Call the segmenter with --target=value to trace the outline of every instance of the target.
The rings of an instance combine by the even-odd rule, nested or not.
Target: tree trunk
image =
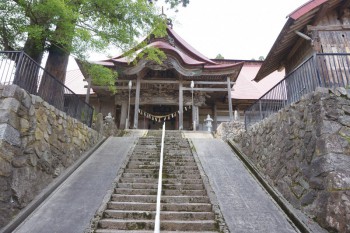
[[[56,46],[53,45],[49,50],[49,53],[45,68],[45,74],[43,75],[39,90],[40,96],[48,102],[61,110],[64,110],[64,95],[65,91],[63,85],[65,81],[66,73],[67,65],[68,67],[69,54]]]

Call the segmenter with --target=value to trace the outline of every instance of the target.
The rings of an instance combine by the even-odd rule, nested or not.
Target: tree
[[[156,36],[162,36],[165,32],[165,24],[164,20],[150,1],[141,0],[36,0],[3,0],[0,4],[0,20],[1,24],[0,33],[1,37],[0,42],[0,46],[4,49],[22,49],[40,65],[45,50],[49,52],[46,69],[55,76],[62,82],[64,82],[66,69],[68,62],[68,57],[72,53],[79,57],[84,58],[88,51],[102,51],[112,45],[120,48],[124,50],[128,49],[136,45],[136,39],[144,36],[152,30]],[[166,4],[173,8],[182,3],[185,7],[188,4],[189,0],[165,0]],[[51,86],[48,85],[41,88],[47,88]]]
[[[224,57],[219,53],[216,57],[215,59],[224,59]]]

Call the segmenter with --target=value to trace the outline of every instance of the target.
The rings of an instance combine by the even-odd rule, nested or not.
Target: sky
[[[186,8],[180,7],[177,13],[164,8],[164,12],[168,17],[173,18],[173,29],[178,34],[193,47],[204,55],[209,58],[215,58],[219,53],[226,59],[240,59],[244,60],[257,59],[261,56],[266,57],[272,46],[287,20],[287,16],[296,9],[309,0],[208,0],[190,0],[189,4]],[[95,60],[104,59],[103,55],[94,54],[89,60]],[[108,55],[116,56],[121,53],[116,51]],[[75,65],[70,65],[68,69],[74,69]],[[161,0],[156,4],[161,5]]]
[[[261,56],[266,57],[272,46],[287,20],[288,15],[300,6],[307,2],[307,0],[214,0],[190,0],[190,4],[185,8],[180,8],[175,20],[173,29],[184,39],[195,48],[203,54],[210,58],[215,58],[219,53],[227,59],[257,59]]]

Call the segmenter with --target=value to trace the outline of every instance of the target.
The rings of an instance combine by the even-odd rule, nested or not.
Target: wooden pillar
[[[179,130],[183,130],[183,84],[181,80],[179,83]]]
[[[228,97],[229,113],[230,122],[231,121],[233,121],[233,116],[232,101],[231,90],[232,92],[231,86],[230,77],[227,77],[227,81]]]
[[[128,102],[124,101],[123,101],[121,105],[121,109],[120,122],[120,129],[125,129],[126,123],[127,114]]]
[[[138,120],[139,112],[138,114],[139,109],[140,97],[140,91],[141,83],[140,85],[141,80],[141,76],[139,73],[137,77],[136,88],[135,104],[134,119],[134,127],[132,128],[137,129],[138,127]]]
[[[198,131],[199,125],[199,107],[198,106],[194,106],[194,118],[196,122],[196,128]]]
[[[214,115],[213,119],[214,121],[213,122],[213,126],[214,128],[212,129],[216,130],[218,126],[217,123],[217,107],[216,102],[213,107],[213,111]]]

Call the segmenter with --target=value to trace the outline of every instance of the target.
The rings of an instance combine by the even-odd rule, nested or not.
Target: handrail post
[[[13,84],[20,86],[22,89],[23,87],[23,85],[21,85],[21,80],[19,79],[20,77],[19,78],[20,72],[20,70],[22,67],[23,60],[22,62],[24,55],[24,51],[21,51],[18,59],[16,63],[15,73],[14,76]]]
[[[163,123],[162,134],[161,146],[160,159],[159,174],[158,181],[157,200],[156,207],[156,211],[155,224],[154,233],[159,233],[160,231],[160,210],[162,187],[162,179],[163,161],[164,146],[165,130],[165,122]]]

